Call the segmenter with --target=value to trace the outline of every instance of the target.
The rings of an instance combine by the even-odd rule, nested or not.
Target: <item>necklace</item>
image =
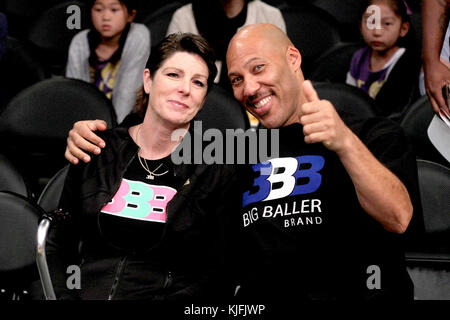
[[[165,175],[169,170],[164,171],[166,172],[159,173],[155,172],[164,164],[162,162],[157,168],[152,171],[153,170],[150,170],[148,165],[147,160],[139,155],[139,151],[142,149],[139,147],[138,152],[138,160],[142,167],[148,174],[145,178],[149,180],[154,180],[155,176],[157,177],[160,176]],[[139,146],[138,139],[140,131],[142,124],[141,124],[137,130],[135,137],[136,144]]]

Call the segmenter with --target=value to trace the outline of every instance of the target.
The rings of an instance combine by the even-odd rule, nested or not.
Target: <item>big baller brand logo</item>
[[[253,170],[261,175],[255,179],[253,186],[258,187],[257,192],[252,194],[248,191],[243,194],[243,207],[256,202],[272,200],[290,196],[312,193],[316,191],[321,186],[322,176],[319,172],[324,166],[325,161],[322,156],[314,155],[307,155],[294,158],[289,157],[272,159],[265,163],[259,163],[252,166]],[[297,180],[301,178],[308,178],[308,183],[298,185]],[[300,169],[301,164],[309,164],[310,168]],[[274,189],[274,184],[281,185],[281,187]]]
[[[173,198],[177,191],[171,187],[146,184],[142,182],[123,179],[119,188],[111,201],[101,210],[103,213],[134,219],[158,222],[166,222],[166,211],[167,203]]]

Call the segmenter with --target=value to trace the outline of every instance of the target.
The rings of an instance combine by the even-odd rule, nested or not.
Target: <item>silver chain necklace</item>
[[[163,163],[162,163],[155,169],[153,171],[149,169],[149,167],[145,158],[144,158],[139,155],[139,151],[142,149],[139,147],[138,152],[138,160],[142,167],[148,174],[145,178],[149,180],[154,180],[155,176],[158,177],[166,174],[169,170],[164,171],[166,172],[160,173],[156,173],[157,170],[161,167]],[[142,126],[142,124],[140,124],[135,136],[136,144],[139,146],[138,142],[139,133]]]

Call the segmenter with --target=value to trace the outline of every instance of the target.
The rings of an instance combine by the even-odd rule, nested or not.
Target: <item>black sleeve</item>
[[[69,274],[66,273],[68,266],[73,265],[79,265],[79,259],[78,250],[80,241],[79,212],[78,204],[80,203],[79,194],[79,183],[80,171],[84,167],[84,163],[77,166],[71,165],[68,172],[62,193],[59,205],[60,209],[68,214],[68,218],[63,220],[53,219],[48,233],[46,245],[47,260],[53,285],[57,299],[78,299],[78,293],[76,289],[69,289],[66,284]]]
[[[411,143],[401,127],[393,121],[381,117],[369,119],[363,126],[359,135],[361,140],[381,163],[385,166],[401,180],[407,189],[414,208],[413,217],[406,233],[407,238],[414,237],[414,235],[423,231],[423,221],[418,180],[417,164]]]
[[[218,204],[218,209],[216,213],[217,234],[214,235],[218,241],[218,245],[216,253],[219,267],[214,272],[212,285],[216,288],[210,288],[217,292],[219,287],[219,299],[229,299],[233,296],[237,283],[237,252],[239,247],[238,228],[239,227],[238,220],[241,203],[241,193],[239,181],[239,173],[236,169],[237,166],[227,166],[228,170],[227,174],[223,179],[223,184],[219,187],[220,192],[214,202]]]
[[[387,80],[380,90],[376,97],[376,102],[379,107],[382,116],[388,117],[397,121],[409,105],[419,97],[418,90],[419,77],[421,64],[420,55],[415,54],[411,49],[407,49],[406,51],[393,68]]]
[[[132,112],[131,114],[130,112],[118,126],[120,127],[129,128],[135,125],[139,124],[143,122],[143,119],[136,113]]]

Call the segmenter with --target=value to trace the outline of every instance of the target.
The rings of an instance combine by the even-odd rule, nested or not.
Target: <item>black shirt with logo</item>
[[[412,293],[411,282],[406,272],[402,246],[402,236],[385,231],[382,226],[360,207],[353,183],[336,154],[328,150],[321,144],[305,144],[300,123],[280,128],[278,157],[252,166],[247,189],[243,196],[243,208],[240,215],[243,237],[242,244],[244,249],[242,256],[244,274],[242,280],[241,296],[269,300],[328,299],[366,299],[395,293],[409,297]],[[414,158],[401,130],[389,120],[371,119],[354,130],[379,160],[393,172],[414,192],[417,184]]]

